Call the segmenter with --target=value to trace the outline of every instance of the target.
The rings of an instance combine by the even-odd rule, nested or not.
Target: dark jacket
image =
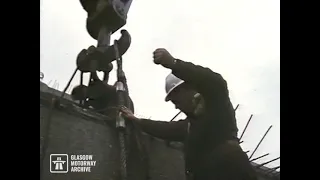
[[[201,66],[195,65],[192,63],[178,60],[172,69],[173,74],[183,80],[201,94],[205,102],[205,113],[199,117],[188,117],[184,120],[169,122],[146,120],[148,119],[142,119],[139,124],[143,131],[153,136],[167,140],[184,142],[184,151],[185,155],[186,171],[190,171],[196,174],[205,169],[204,165],[210,163],[210,157],[213,157],[215,151],[229,140],[233,140],[238,141],[237,136],[238,129],[237,128],[235,114],[232,104],[229,98],[229,94],[226,81],[222,77],[221,75]],[[243,153],[237,142],[236,148],[240,148],[239,153]],[[188,124],[190,121],[190,127],[188,132]]]

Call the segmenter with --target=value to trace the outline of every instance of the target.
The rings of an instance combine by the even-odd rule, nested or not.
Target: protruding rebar
[[[60,97],[60,99],[63,98],[66,92],[66,91],[70,85],[78,69],[79,68],[75,68],[75,69],[72,75],[64,89]]]
[[[256,158],[250,160],[250,162],[257,160],[269,155],[269,153],[267,153],[265,154],[260,156]]]
[[[239,103],[234,110],[235,111],[238,109],[239,105]]]
[[[182,111],[179,111],[170,121],[170,122],[174,120],[178,115],[182,113]]]
[[[259,147],[262,142],[272,127],[272,124],[267,130],[261,139],[252,153],[249,158],[250,160],[254,154]]]
[[[247,122],[245,127],[239,139],[239,142],[241,140],[250,122],[253,116],[252,113],[248,121]]]
[[[263,163],[255,167],[259,168],[270,163],[279,159],[281,158],[279,157],[274,159],[273,159],[269,161]]]

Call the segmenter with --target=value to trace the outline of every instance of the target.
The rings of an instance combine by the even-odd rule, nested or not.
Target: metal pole
[[[257,168],[261,167],[270,163],[279,159],[281,158],[279,157],[277,158],[276,158],[261,164],[257,166]]]
[[[82,87],[83,83],[83,72],[81,72],[80,75],[80,84]],[[85,104],[84,103],[84,100],[80,100],[79,103],[81,105]]]
[[[248,121],[247,122],[245,127],[239,139],[239,142],[241,140],[250,122],[253,116],[253,115],[252,113]]]
[[[179,111],[170,121],[170,122],[174,120],[178,115],[182,113],[182,111]]]
[[[73,73],[67,84],[62,93],[59,99],[59,100],[64,97],[65,94],[73,79],[78,69],[79,68],[76,68]]]
[[[235,111],[238,109],[239,105],[239,103],[234,110]]]
[[[254,150],[250,156],[249,159],[251,159],[254,154],[264,139],[272,127],[272,124],[267,130],[263,136]]]
[[[99,32],[98,37],[97,47],[103,47],[108,48],[110,44],[111,33],[113,32],[109,31],[105,26],[101,28]]]
[[[267,153],[265,154],[251,160],[249,161],[251,162],[259,159],[269,155],[269,153]]]

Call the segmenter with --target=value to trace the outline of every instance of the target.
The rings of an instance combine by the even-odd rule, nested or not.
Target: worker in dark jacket
[[[171,122],[157,121],[136,118],[130,110],[126,108],[121,109],[127,119],[135,121],[145,132],[156,137],[172,141],[179,141],[184,142],[185,166],[187,179],[198,180],[256,180],[256,176],[253,170],[246,154],[240,147],[237,136],[237,128],[235,114],[232,104],[230,100],[226,81],[222,77],[221,75],[212,71],[208,68],[201,67],[172,57],[168,51],[164,49],[157,49],[154,53],[154,63],[159,64],[166,68],[171,69],[172,73],[166,79],[166,90],[167,94],[166,101],[171,101],[179,109],[188,116],[185,120]]]

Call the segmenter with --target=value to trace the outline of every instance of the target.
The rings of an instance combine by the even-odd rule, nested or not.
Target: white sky
[[[234,106],[240,104],[237,114],[239,131],[240,135],[249,117],[253,113],[253,118],[244,136],[242,147],[246,150],[253,150],[269,126],[274,125],[254,156],[256,157],[267,153],[271,154],[257,162],[261,163],[280,156],[280,0],[226,0],[222,1],[212,0],[133,0],[128,16],[128,24],[122,29],[127,29],[132,37],[132,45],[123,57],[124,68],[128,81],[130,95],[134,102],[136,113],[144,117],[151,117],[156,120],[169,120],[178,112],[171,103],[164,102],[165,95],[164,82],[166,76],[170,71],[153,64],[152,53],[156,48],[162,47],[168,49],[171,54],[177,58],[188,61],[208,67],[224,76],[228,83],[230,92],[230,96]],[[77,54],[83,49],[96,44],[95,40],[90,37],[86,30],[86,13],[78,0],[69,1],[63,0],[41,0],[41,44],[40,67],[45,76],[44,81],[52,86],[54,81],[59,82],[59,91],[64,88],[75,68]],[[116,80],[115,67],[110,76],[109,84],[113,84]],[[72,82],[72,86],[79,85],[79,73]],[[113,34],[112,40],[120,38],[120,32]],[[268,165],[272,167],[279,165],[281,161],[277,161]],[[87,75],[85,82],[89,81]]]

